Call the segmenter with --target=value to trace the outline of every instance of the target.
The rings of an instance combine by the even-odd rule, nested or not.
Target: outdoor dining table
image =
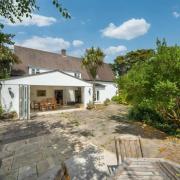
[[[114,180],[180,180],[180,165],[175,163],[168,160],[163,159],[159,158],[130,158],[126,160],[120,165],[119,165],[115,172],[116,173],[109,178],[109,179]]]

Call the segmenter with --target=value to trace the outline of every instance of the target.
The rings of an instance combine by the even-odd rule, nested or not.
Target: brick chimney
[[[61,51],[61,55],[64,56],[66,56],[66,49],[62,49]]]

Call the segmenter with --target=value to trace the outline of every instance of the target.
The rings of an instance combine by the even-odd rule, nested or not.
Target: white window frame
[[[37,69],[36,67],[36,74],[39,74],[40,73],[40,69]]]
[[[31,68],[31,73],[32,75],[36,74],[36,69],[35,68]]]
[[[30,67],[29,69],[29,73],[32,75],[39,74],[40,73],[40,69],[38,68]]]
[[[80,79],[81,77],[81,73],[77,72],[75,72],[74,75],[75,77]]]

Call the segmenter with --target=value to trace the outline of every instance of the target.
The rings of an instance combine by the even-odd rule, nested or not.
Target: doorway
[[[63,105],[63,90],[55,90],[55,98],[58,105]]]
[[[75,103],[81,103],[81,88],[77,88],[79,89],[75,90]]]

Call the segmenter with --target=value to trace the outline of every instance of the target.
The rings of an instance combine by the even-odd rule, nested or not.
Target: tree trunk
[[[95,87],[95,80],[93,80],[93,106],[95,103],[96,98]]]

